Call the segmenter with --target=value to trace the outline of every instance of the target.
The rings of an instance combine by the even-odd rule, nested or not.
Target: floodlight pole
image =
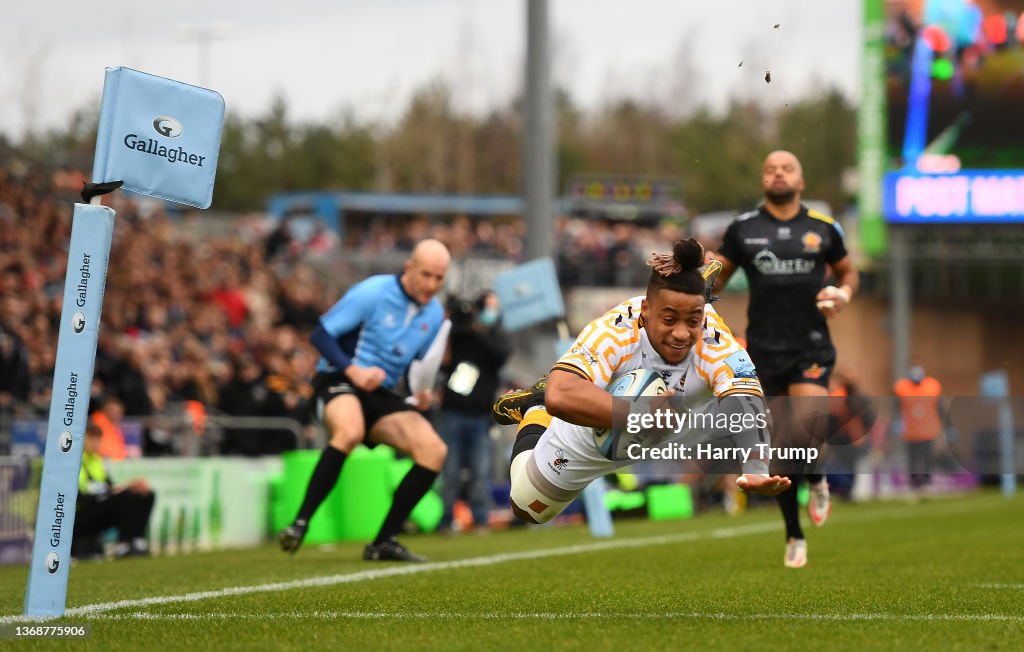
[[[196,42],[197,48],[197,86],[208,87],[211,75],[210,55],[212,41],[225,38],[230,26],[220,22],[209,25],[184,25],[179,28],[180,39]]]
[[[912,292],[909,254],[906,239],[906,234],[902,227],[888,229],[890,308],[892,347],[891,369],[893,382],[905,377],[910,354],[911,298]]]
[[[553,249],[554,197],[555,168],[554,163],[554,106],[550,78],[550,43],[548,23],[548,0],[527,0],[527,35],[524,116],[523,164],[522,173],[526,232],[524,246],[524,259],[528,261],[551,254]]]

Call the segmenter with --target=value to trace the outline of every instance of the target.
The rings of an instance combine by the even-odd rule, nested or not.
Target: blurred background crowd
[[[487,221],[458,216],[442,220],[416,216],[371,220],[346,229],[343,240],[319,222],[272,218],[259,213],[241,213],[212,230],[196,213],[168,214],[163,204],[118,193],[110,200],[117,213],[106,288],[90,408],[116,424],[125,418],[143,423],[140,446],[145,455],[191,452],[258,455],[314,445],[317,434],[310,418],[311,381],[318,355],[308,342],[308,334],[342,289],[364,276],[366,270],[346,265],[346,258],[373,259],[376,272],[396,271],[413,243],[427,236],[448,244],[456,260],[492,259],[508,266],[522,259],[523,223],[518,219]],[[25,157],[9,155],[0,171],[0,408],[5,418],[44,419],[48,415],[73,207],[83,175],[25,163]],[[641,286],[647,274],[643,262],[658,243],[678,238],[684,229],[671,223],[651,226],[561,216],[557,222],[557,255],[562,281],[567,285]],[[278,430],[265,425],[223,428],[218,441],[184,445],[171,423],[187,422],[200,438],[215,415],[293,419]]]

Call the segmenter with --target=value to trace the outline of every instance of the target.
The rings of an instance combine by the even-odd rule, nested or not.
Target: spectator
[[[12,413],[16,403],[26,402],[29,398],[31,383],[29,363],[29,353],[21,339],[15,332],[6,328],[0,323],[0,413]]]
[[[921,492],[930,484],[934,442],[943,431],[943,423],[940,409],[941,383],[936,379],[927,375],[922,359],[915,357],[910,362],[907,378],[899,379],[893,389],[899,403],[902,438],[906,446],[911,487],[911,499],[919,498]]]
[[[860,392],[855,378],[851,372],[837,370],[833,375],[830,382],[830,412],[828,434],[829,453],[827,461],[831,491],[848,500],[851,498],[855,470],[859,460],[869,449],[869,433],[876,419],[876,412],[869,399]]]
[[[145,535],[155,498],[154,494],[145,479],[137,478],[123,485],[115,485],[108,471],[104,457],[100,452],[103,431],[96,424],[90,423],[86,428],[73,537],[73,554],[77,557],[98,555],[97,538],[107,529],[116,528],[118,537],[117,556],[149,555],[149,546]]]
[[[98,447],[98,452],[104,459],[123,460],[127,454],[126,442],[121,424],[124,413],[123,403],[115,395],[105,394],[98,399],[98,409],[91,414],[88,422],[98,428],[101,438]]]
[[[267,390],[263,380],[263,369],[251,354],[243,353],[235,356],[230,361],[228,378],[219,391],[219,409],[231,416],[243,417],[261,414],[267,394]],[[258,456],[264,453],[261,443],[261,430],[256,428],[230,427],[224,429],[224,438],[221,445],[221,452],[226,455]]]
[[[441,529],[453,529],[453,509],[463,484],[463,474],[468,473],[467,494],[474,527],[482,531],[488,527],[490,506],[490,487],[493,453],[489,435],[491,406],[497,394],[500,370],[510,354],[510,342],[500,327],[500,304],[494,292],[487,292],[475,302],[453,301],[449,311],[452,325],[447,356],[441,370],[448,375],[443,393],[440,431],[449,451],[443,471],[443,496],[444,508]]]

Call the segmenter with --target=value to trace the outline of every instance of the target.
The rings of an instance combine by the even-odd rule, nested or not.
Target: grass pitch
[[[260,549],[80,564],[71,569],[67,616],[56,623],[92,624],[90,640],[36,641],[34,646],[80,650],[221,649],[516,650],[843,649],[1021,649],[1024,640],[1024,499],[983,492],[921,503],[836,504],[828,525],[808,532],[810,564],[800,571],[782,567],[783,529],[775,509],[764,507],[737,518],[711,515],[675,522],[618,521],[614,539],[592,539],[585,527],[532,528],[450,539],[435,536],[405,537],[405,543],[434,562],[426,565],[373,564],[361,561],[361,543],[304,549],[290,558],[269,545]],[[0,568],[0,612],[8,626],[22,610],[27,568]]]

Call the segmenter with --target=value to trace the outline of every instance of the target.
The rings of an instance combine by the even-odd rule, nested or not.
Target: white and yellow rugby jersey
[[[669,388],[684,396],[714,395],[719,398],[740,393],[764,395],[749,354],[737,342],[722,318],[710,304],[706,305],[702,338],[679,365],[667,364],[652,346],[642,323],[640,311],[643,295],[623,302],[586,326],[576,340],[571,349],[556,362],[553,368],[577,374],[604,388],[621,375],[639,368],[648,368],[660,374]]]

